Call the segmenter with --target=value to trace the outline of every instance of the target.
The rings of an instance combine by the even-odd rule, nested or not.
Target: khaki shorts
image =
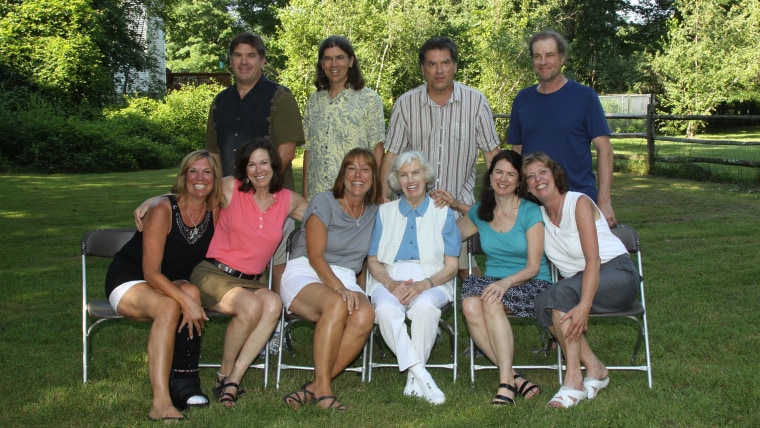
[[[266,285],[262,285],[258,280],[248,280],[234,277],[223,272],[209,262],[204,260],[195,267],[190,277],[190,283],[198,287],[201,294],[202,304],[204,308],[210,308],[218,304],[226,293],[237,287],[241,287],[253,290],[267,288]]]

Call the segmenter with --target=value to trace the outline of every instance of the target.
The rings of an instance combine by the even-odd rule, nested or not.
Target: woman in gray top
[[[358,355],[365,343],[374,323],[374,311],[365,293],[356,281],[368,251],[381,193],[377,167],[373,154],[367,149],[357,148],[348,152],[343,158],[338,176],[331,192],[322,192],[313,197],[303,217],[302,231],[298,237],[282,278],[280,293],[285,309],[303,318],[316,323],[313,344],[315,380],[306,384],[299,390],[284,397],[283,401],[294,409],[306,404],[318,404],[321,408],[345,411],[346,407],[337,400],[332,390],[331,381],[347,367]]]

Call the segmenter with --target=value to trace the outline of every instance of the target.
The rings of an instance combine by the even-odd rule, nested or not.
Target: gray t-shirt
[[[357,219],[352,218],[343,210],[331,191],[316,194],[311,200],[303,216],[302,223],[302,229],[311,215],[316,215],[319,220],[327,226],[327,240],[324,257],[328,264],[335,265],[350,269],[359,274],[364,260],[367,255],[375,222],[378,206],[374,204],[366,205],[363,214]],[[302,232],[298,236],[292,251],[291,258],[303,257],[307,255],[306,248],[306,234]]]

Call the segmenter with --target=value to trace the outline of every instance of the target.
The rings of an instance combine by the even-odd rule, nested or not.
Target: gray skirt
[[[623,254],[601,265],[599,280],[599,285],[592,304],[591,313],[606,313],[629,309],[638,295],[638,286],[641,279],[628,254]],[[552,325],[552,309],[556,309],[561,312],[566,313],[578,304],[581,296],[583,273],[582,271],[571,277],[563,279],[555,283],[553,287],[537,297],[535,304],[538,321],[540,326],[545,327]]]
[[[553,285],[549,282],[544,280],[532,279],[518,286],[510,287],[502,297],[502,303],[506,307],[514,314],[519,317],[529,318],[534,316],[534,302],[537,296]],[[501,278],[487,277],[482,277],[470,275],[465,280],[462,286],[461,293],[462,300],[475,296],[481,296],[485,288],[494,282],[498,281]]]

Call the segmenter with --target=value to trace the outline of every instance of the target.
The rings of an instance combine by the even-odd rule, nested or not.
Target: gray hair
[[[416,160],[418,161],[424,172],[424,176],[426,181],[426,189],[428,192],[432,188],[436,181],[436,175],[432,166],[421,152],[417,151],[405,151],[398,155],[392,165],[391,170],[387,178],[389,186],[394,192],[401,193],[401,187],[397,175],[399,169],[404,165]]]

